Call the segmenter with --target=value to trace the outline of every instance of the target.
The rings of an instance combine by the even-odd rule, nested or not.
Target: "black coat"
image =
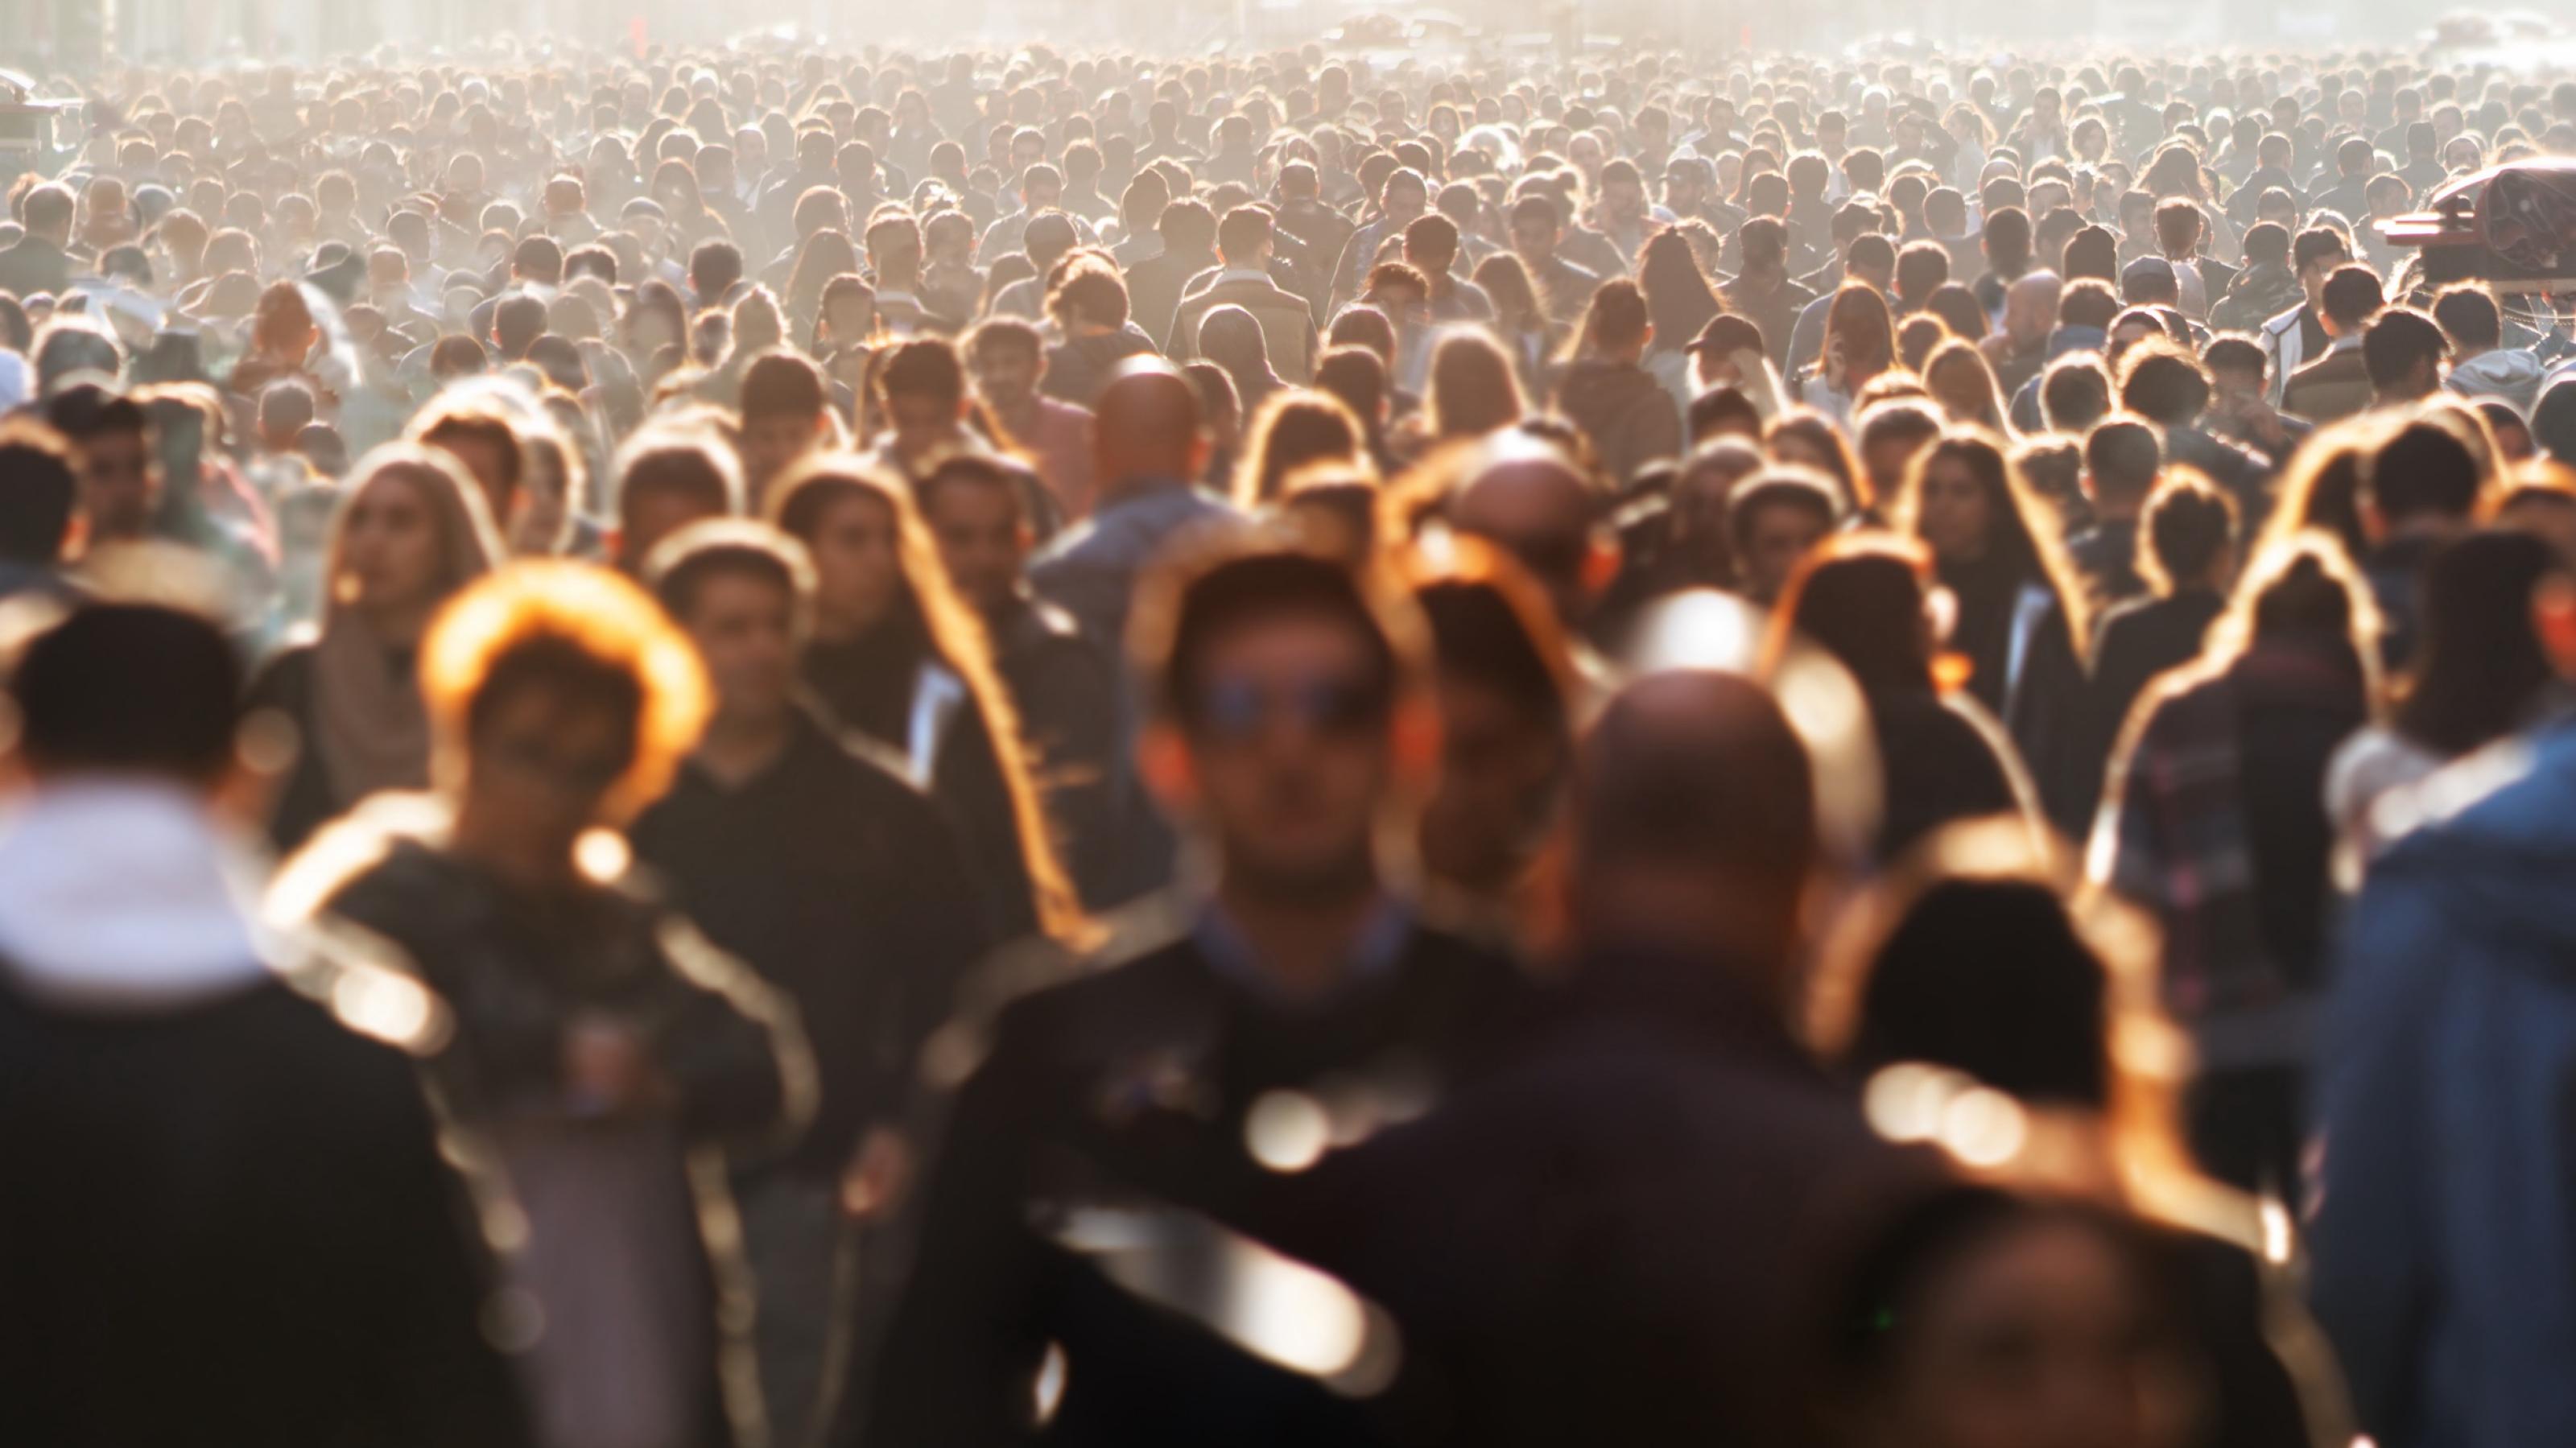
[[[0,964],[0,1153],[9,1163],[0,1211],[0,1442],[63,1448],[172,1444],[315,1448],[403,1445],[503,1448],[530,1441],[513,1379],[477,1326],[482,1294],[459,1189],[439,1159],[430,1115],[407,1056],[344,1029],[326,1010],[273,980],[165,1013],[102,1015],[57,1010],[19,993]]]
[[[1100,909],[1122,904],[1117,828],[1118,791],[1127,777],[1113,766],[1117,740],[1117,682],[1110,662],[1063,609],[1029,598],[1016,596],[1000,613],[985,619],[997,669],[1011,696],[1033,772],[1040,785],[1054,837],[1086,907]]]
[[[1886,864],[1943,824],[2030,809],[2035,803],[2014,747],[1989,714],[1971,700],[1942,697],[1928,689],[1873,688],[1867,696],[1885,782],[1876,858]]]
[[[1116,1288],[1088,1256],[1060,1244],[1049,1230],[1088,1208],[1181,1208],[1242,1229],[1274,1218],[1268,1203],[1289,1178],[1258,1167],[1246,1151],[1246,1114],[1263,1093],[1398,1076],[1427,1090],[1467,1071],[1505,1027],[1521,993],[1508,961],[1455,937],[1413,924],[1391,956],[1327,1002],[1286,1006],[1214,962],[1193,936],[1015,1002],[991,1022],[982,1066],[957,1094],[947,1138],[925,1187],[921,1249],[876,1367],[877,1390],[860,1439],[845,1422],[842,1441],[969,1448],[1029,1440],[1028,1386],[1051,1342],[1065,1354],[1065,1395],[1044,1438],[1051,1443],[1256,1445],[1364,1441],[1359,1418],[1314,1382],[1238,1352],[1217,1335]]]
[[[957,979],[991,944],[982,891],[944,814],[872,750],[829,733],[821,722],[800,710],[786,751],[757,777],[729,790],[692,762],[631,831],[638,857],[660,874],[673,902],[717,944],[795,1000],[815,1054],[822,1094],[820,1111],[794,1161],[804,1169],[828,1173],[845,1161],[862,1126],[899,1109],[905,1072],[924,1037],[946,1015]]]
[[[1820,1362],[1849,1267],[1871,1239],[1941,1179],[1930,1161],[1886,1144],[1788,1036],[1773,1009],[1729,987],[1725,961],[1598,953],[1575,964],[1567,997],[1547,1003],[1554,1026],[1504,1067],[1457,1093],[1421,1122],[1385,1132],[1293,1179],[1285,1200],[1299,1228],[1278,1234],[1283,1251],[1323,1262],[1394,1317],[1403,1335],[1403,1369],[1377,1416],[1388,1440],[1490,1447],[1809,1443]]]

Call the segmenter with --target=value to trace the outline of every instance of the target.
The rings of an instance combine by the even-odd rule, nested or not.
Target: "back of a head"
[[[2365,368],[2373,387],[2384,393],[2407,385],[2411,379],[2424,379],[2421,385],[2437,384],[2439,364],[2448,354],[2448,340],[2433,318],[2411,307],[2391,307],[2380,312],[2367,327],[2363,347]],[[2429,375],[2423,370],[2429,363],[2435,371]]]
[[[782,350],[762,353],[743,372],[741,391],[741,414],[746,423],[765,417],[820,417],[830,399],[820,369],[800,353]]]
[[[2085,437],[2084,462],[2096,496],[2106,503],[2125,505],[2141,503],[2154,486],[2162,465],[2162,448],[2155,431],[2144,419],[2120,415],[2097,423]]]
[[[77,482],[68,442],[47,425],[29,419],[0,422],[0,561],[49,566],[60,558],[70,532],[77,492]]]
[[[2494,296],[2481,285],[2463,284],[2446,288],[2435,299],[2431,315],[2444,333],[2461,351],[2472,352],[2490,350],[2500,345],[2502,334],[2501,312]]]
[[[2542,392],[2533,409],[2530,425],[2535,443],[2550,459],[2565,465],[2576,466],[2576,374],[2554,380]]]
[[[2385,302],[2381,280],[2369,267],[2357,264],[2347,264],[2330,275],[2321,293],[2321,308],[2326,318],[2347,332],[2356,331],[2381,309]]]
[[[2112,1086],[2105,1020],[2109,981],[2104,963],[2079,933],[2056,889],[2040,880],[1952,878],[1933,885],[1915,899],[1871,959],[1846,1064],[1859,1076],[1896,1063],[1916,1062],[1955,1069],[2020,1100],[2095,1109],[2108,1105]]]
[[[233,758],[236,717],[242,682],[240,663],[217,625],[195,614],[156,605],[96,602],[82,607],[28,644],[9,680],[10,695],[18,716],[20,750],[31,768],[42,773],[95,772],[164,776],[204,787],[221,777]]]
[[[2484,483],[2477,461],[2466,444],[2448,427],[2429,418],[2417,418],[2390,435],[2370,457],[2364,469],[2363,489],[2384,526],[2393,526],[2421,518],[2466,519],[2474,509]]]
[[[1806,747],[1769,691],[1744,677],[1711,671],[1675,669],[1629,683],[1603,710],[1584,739],[1578,758],[1574,821],[1578,876],[1602,876],[1663,867],[1730,877],[1765,890],[1796,890],[1816,864],[1819,849],[1814,789]]]

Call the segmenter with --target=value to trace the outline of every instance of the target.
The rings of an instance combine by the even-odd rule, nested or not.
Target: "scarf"
[[[388,649],[359,621],[343,612],[326,625],[315,647],[310,746],[317,751],[335,799],[346,805],[384,789],[424,789],[428,782],[429,724],[413,670],[414,649]]]

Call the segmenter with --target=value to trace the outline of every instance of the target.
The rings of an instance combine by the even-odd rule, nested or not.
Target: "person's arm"
[[[820,1081],[793,999],[758,978],[748,967],[709,942],[686,919],[671,913],[656,923],[657,944],[679,981],[672,1012],[655,1033],[653,1067],[668,1080],[684,1130],[694,1137],[720,1137],[783,1148],[799,1141],[818,1107]]]
[[[2316,1143],[2322,1155],[2310,1230],[2312,1304],[2342,1360],[2361,1427],[2386,1442],[2403,1441],[2422,1364],[2421,1340],[2429,1296],[2429,1194],[2437,1177],[2422,1087],[2431,1068],[2424,1051],[2442,969],[2459,947],[2457,927],[2443,919],[2425,884],[2399,862],[2373,876],[2348,924],[2314,1086]]]

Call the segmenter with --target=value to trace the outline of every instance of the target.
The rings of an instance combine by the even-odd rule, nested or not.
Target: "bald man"
[[[1194,486],[1209,453],[1194,387],[1159,357],[1122,363],[1096,396],[1093,451],[1097,503],[1089,519],[1057,536],[1027,567],[1035,594],[1071,615],[1085,636],[1114,664],[1125,659],[1128,615],[1137,580],[1172,537],[1191,528],[1241,520],[1231,506]],[[1133,774],[1134,744],[1145,713],[1134,680],[1128,677],[1120,688],[1103,838],[1118,858],[1086,873],[1086,881],[1105,899],[1123,901],[1161,887],[1169,880],[1177,841]]]
[[[2054,272],[2028,271],[2008,286],[1999,329],[1980,343],[1994,370],[2003,396],[2012,397],[2046,365],[2049,340],[2055,327],[2064,284]]]
[[[1602,582],[1616,569],[1616,544],[1599,525],[1602,504],[1593,487],[1550,443],[1509,433],[1491,446],[1450,504],[1448,519],[1455,529],[1488,540],[1514,556],[1547,589],[1560,621],[1573,628],[1587,619]]]
[[[1786,1030],[1806,894],[1819,864],[1813,772],[1806,749],[1767,690],[1732,674],[1676,670],[1636,680],[1609,702],[1578,753],[1570,898],[1574,952],[1562,1014],[1542,1043],[1418,1122],[1329,1157],[1305,1175],[1314,1221],[1367,1224],[1368,1245],[1335,1263],[1346,1280],[1396,1318],[1407,1358],[1390,1415],[1417,1385],[1432,1384],[1451,1440],[1497,1448],[1575,1443],[1775,1443],[1807,1441],[1830,1304],[1847,1301],[1850,1266],[1890,1223],[1943,1185],[1936,1167],[1877,1138],[1848,1097],[1826,1082]]]

